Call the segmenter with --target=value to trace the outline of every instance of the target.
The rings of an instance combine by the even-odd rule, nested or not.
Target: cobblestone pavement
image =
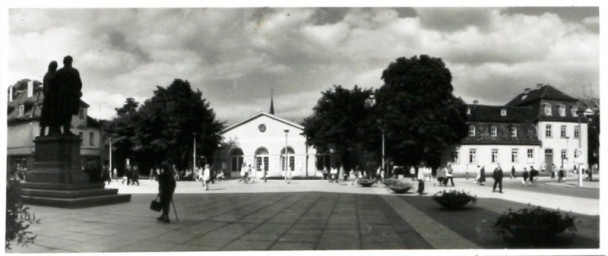
[[[562,184],[554,185],[551,179],[542,180],[534,187],[523,187],[518,181],[506,179],[502,194],[491,192],[491,183],[481,186],[473,184],[472,180],[456,179],[454,189],[464,190],[479,196],[478,204],[458,212],[443,211],[428,197],[435,192],[444,189],[427,182],[427,196],[420,196],[412,194],[396,195],[379,183],[368,189],[357,186],[333,184],[318,180],[293,180],[290,185],[281,180],[257,181],[251,184],[244,184],[235,180],[223,181],[211,185],[211,190],[204,191],[200,183],[184,181],[179,182],[174,199],[179,217],[179,222],[171,212],[172,224],[156,223],[157,212],[148,210],[149,202],[156,197],[157,185],[154,181],[142,180],[140,186],[128,186],[114,182],[108,186],[119,188],[121,193],[133,193],[131,203],[76,209],[65,209],[37,206],[31,206],[31,210],[41,220],[41,224],[32,226],[30,230],[39,235],[35,243],[26,247],[15,245],[11,252],[44,253],[65,252],[130,252],[280,250],[352,250],[427,249],[469,249],[528,248],[524,245],[510,244],[495,235],[491,228],[498,215],[510,208],[517,209],[529,204],[571,211],[577,218],[578,232],[571,242],[554,248],[599,248],[599,189],[592,184],[579,188]]]

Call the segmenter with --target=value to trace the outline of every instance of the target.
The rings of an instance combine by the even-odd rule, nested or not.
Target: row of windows
[[[543,103],[544,114],[547,116],[552,116],[552,109],[551,104],[545,103],[544,105]],[[558,105],[557,108],[558,108],[559,116],[564,117],[566,116],[566,106],[562,105]],[[578,108],[576,106],[572,106],[571,109],[571,115],[574,117],[576,117]]]
[[[477,149],[471,148],[469,150],[469,154],[468,163],[473,164],[477,163]],[[519,154],[519,149],[513,148],[515,149],[511,149],[511,163],[520,163]],[[497,163],[499,159],[499,149],[491,149],[491,163]],[[534,156],[534,149],[527,149],[526,154],[527,160],[533,160]],[[452,151],[452,163],[459,163],[459,158],[458,151]],[[561,153],[561,159],[568,159],[567,154],[567,150],[562,148]],[[580,150],[573,150],[573,158],[578,158],[580,155]]]
[[[498,131],[497,126],[490,126],[490,136],[495,137],[499,136],[498,135]],[[511,126],[510,129],[510,136],[513,137],[517,137],[518,131],[517,127]],[[474,125],[470,125],[469,128],[469,136],[476,136],[476,128]]]
[[[477,163],[477,149],[473,148],[469,149],[469,154],[468,163],[472,164]],[[519,149],[512,149],[511,152],[511,162],[514,163],[518,163],[519,161]],[[491,152],[491,162],[493,163],[497,163],[498,161],[498,149],[492,149]],[[526,155],[528,160],[532,160],[534,157],[534,149],[527,149],[526,151]],[[457,163],[458,163],[459,159],[458,158],[458,151],[454,151],[452,154],[452,162]]]
[[[551,124],[547,124],[545,127],[545,137],[548,138],[552,138],[552,126]],[[567,126],[565,125],[561,125],[560,128],[560,137],[563,138],[568,138],[567,130]],[[573,137],[575,138],[579,138],[580,136],[580,131],[579,126],[574,126]]]

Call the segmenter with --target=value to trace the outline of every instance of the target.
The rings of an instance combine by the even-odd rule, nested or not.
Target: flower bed
[[[499,217],[494,225],[495,232],[503,237],[508,238],[508,234],[512,235],[511,239],[525,241],[528,243],[543,243],[552,242],[557,234],[559,234],[567,230],[576,231],[574,223],[574,217],[562,213],[558,211],[547,210],[537,207],[535,208],[523,208],[514,212],[510,210]]]
[[[462,209],[466,205],[471,202],[473,205],[476,201],[476,196],[473,196],[463,191],[452,190],[448,191],[443,190],[433,195],[433,200],[440,204],[442,206],[447,209],[454,210]]]
[[[375,182],[375,180],[369,179],[359,179],[358,181],[359,185],[361,185],[363,187],[371,187]]]
[[[412,185],[405,183],[403,184],[398,184],[390,185],[389,188],[390,189],[394,192],[399,194],[403,193],[407,193],[412,187]]]

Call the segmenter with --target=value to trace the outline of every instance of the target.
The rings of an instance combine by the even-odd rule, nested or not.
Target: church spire
[[[271,87],[271,94],[270,109],[270,114],[274,115],[274,111],[273,96],[273,90]]]

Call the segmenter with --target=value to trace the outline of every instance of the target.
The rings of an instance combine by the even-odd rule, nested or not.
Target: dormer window
[[[501,115],[502,116],[504,116],[502,117],[507,116],[507,110],[505,109],[501,109],[501,113],[500,111]]]
[[[471,114],[471,109],[469,108],[467,108],[467,110],[466,114],[469,115]]]
[[[544,113],[546,116],[550,116],[552,115],[552,111],[551,106],[550,104],[545,104],[543,105]]]
[[[25,107],[22,103],[20,106],[19,104],[19,116],[23,116],[25,112]]]
[[[85,109],[81,108],[79,110],[79,119],[82,119],[80,120],[84,119],[85,113],[84,115],[84,110]]]
[[[474,125],[470,125],[469,128],[469,136],[475,136],[476,132],[475,127]]]
[[[490,134],[492,137],[496,137],[497,135],[497,127],[495,126],[491,126],[490,129]]]
[[[558,108],[559,114],[561,117],[565,117],[566,113],[565,106],[561,105],[559,105]]]
[[[573,117],[577,117],[578,116],[577,113],[578,109],[577,106],[573,106],[572,108],[571,106],[571,114]]]

